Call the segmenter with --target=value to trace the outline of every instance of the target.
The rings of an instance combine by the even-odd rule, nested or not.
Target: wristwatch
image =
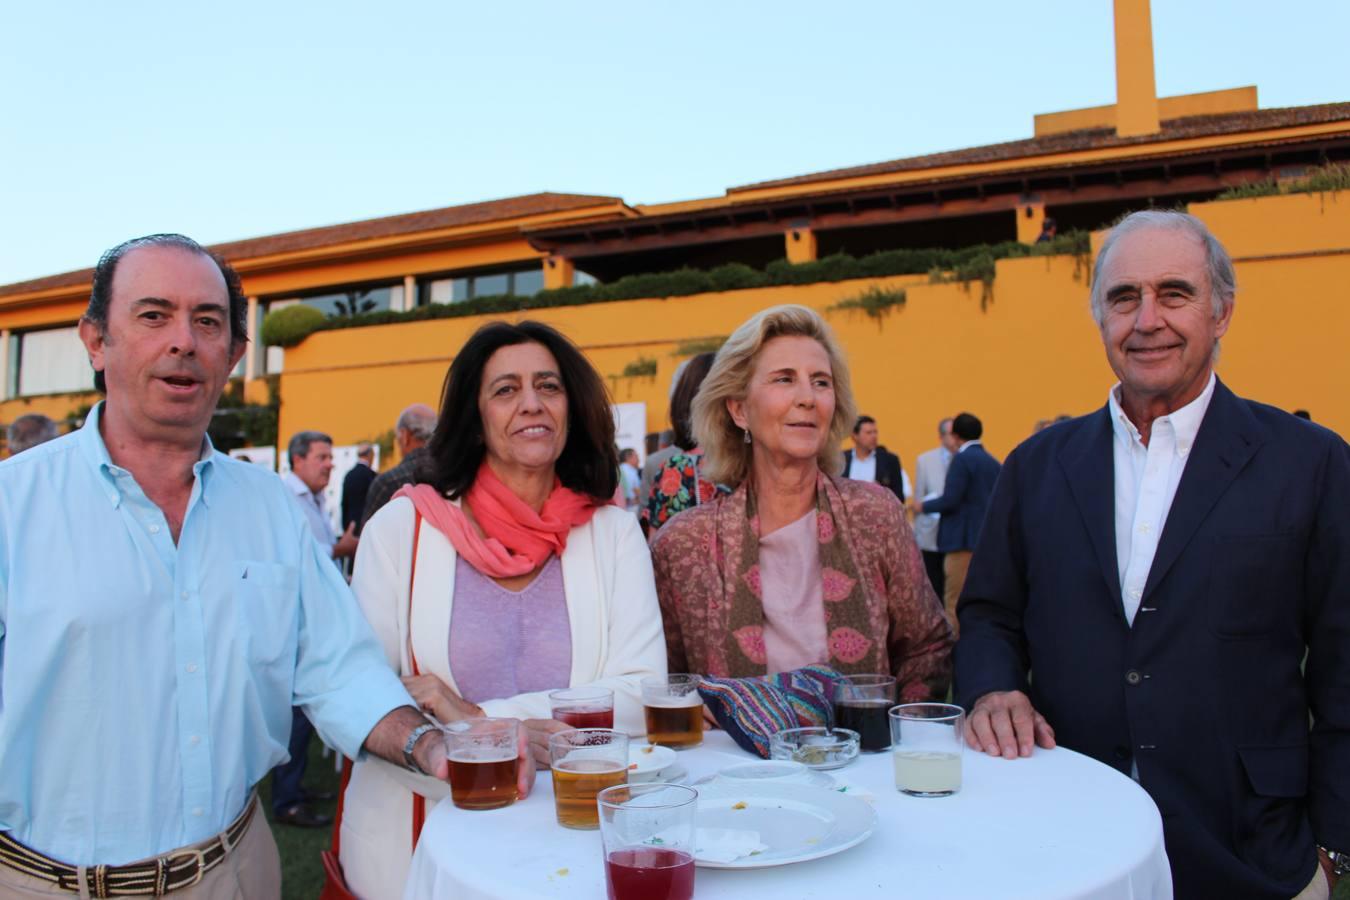
[[[1318,845],[1318,849],[1325,853],[1332,865],[1333,873],[1337,878],[1343,877],[1350,873],[1350,853],[1332,850],[1324,846]]]
[[[413,755],[414,748],[424,734],[437,729],[436,725],[428,722],[417,727],[411,732],[403,748],[403,754],[406,767],[411,771],[418,774],[426,775],[431,774],[424,771]]]

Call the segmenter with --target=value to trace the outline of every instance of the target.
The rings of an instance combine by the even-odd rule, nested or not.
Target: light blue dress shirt
[[[276,475],[217,453],[205,442],[177,546],[160,509],[150,502],[131,474],[112,463],[99,432],[100,403],[83,429],[0,463],[0,828],[27,846],[72,865],[121,864],[209,839],[240,813],[252,787],[287,756],[292,704],[304,708],[326,742],[355,758],[372,727],[391,709],[413,703],[386,661],[345,582],[314,539],[300,510]]]

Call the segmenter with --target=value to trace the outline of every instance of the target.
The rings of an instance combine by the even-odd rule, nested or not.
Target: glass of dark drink
[[[520,720],[509,718],[476,718],[457,722],[444,728],[452,800],[455,806],[468,810],[486,810],[508,806],[518,799],[517,775]]]
[[[597,799],[603,848],[605,853],[608,900],[689,900],[693,896],[695,868],[693,855],[697,791],[682,785],[652,783],[611,787],[600,792]]]
[[[891,735],[888,711],[895,703],[896,679],[888,675],[848,675],[835,681],[833,703],[835,726],[857,732],[860,736],[860,750],[867,752],[877,752],[889,749],[891,745]]]
[[[644,678],[641,683],[648,743],[679,749],[695,747],[703,742],[703,703],[698,690],[702,678],[693,674],[671,674]]]
[[[552,718],[566,723],[576,728],[595,728],[612,729],[614,725],[614,695],[610,688],[591,686],[550,691],[549,696]]]
[[[598,827],[597,796],[602,789],[627,783],[629,756],[629,739],[627,734],[609,729],[592,728],[570,730],[553,734],[548,740],[557,819],[563,827],[579,829],[594,829]]]

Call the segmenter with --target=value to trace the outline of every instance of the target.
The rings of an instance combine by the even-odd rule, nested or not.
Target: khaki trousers
[[[279,854],[268,823],[261,810],[257,809],[238,846],[195,885],[164,895],[175,900],[277,900],[280,896],[281,878]],[[54,897],[72,898],[76,894],[61,889],[51,883],[0,864],[0,898],[18,900],[50,900]],[[79,900],[90,900],[91,895],[83,884]],[[195,846],[204,846],[208,841]]]
[[[943,560],[944,572],[944,603],[947,615],[952,627],[954,639],[959,636],[959,625],[956,613],[957,604],[966,579],[968,569],[972,556],[972,551],[968,550],[946,552]]]

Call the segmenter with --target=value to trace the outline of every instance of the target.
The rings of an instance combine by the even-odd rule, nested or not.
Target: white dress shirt
[[[1143,445],[1138,430],[1125,414],[1118,400],[1119,383],[1110,390],[1108,402],[1114,434],[1113,446],[1116,544],[1122,598],[1127,621],[1133,625],[1165,522],[1197,434],[1214,392],[1215,377],[1212,372],[1207,386],[1195,400],[1168,415],[1153,420],[1149,444]]]
[[[875,451],[869,454],[865,460],[860,458],[855,450],[848,477],[852,480],[876,482],[876,467],[877,455]]]

